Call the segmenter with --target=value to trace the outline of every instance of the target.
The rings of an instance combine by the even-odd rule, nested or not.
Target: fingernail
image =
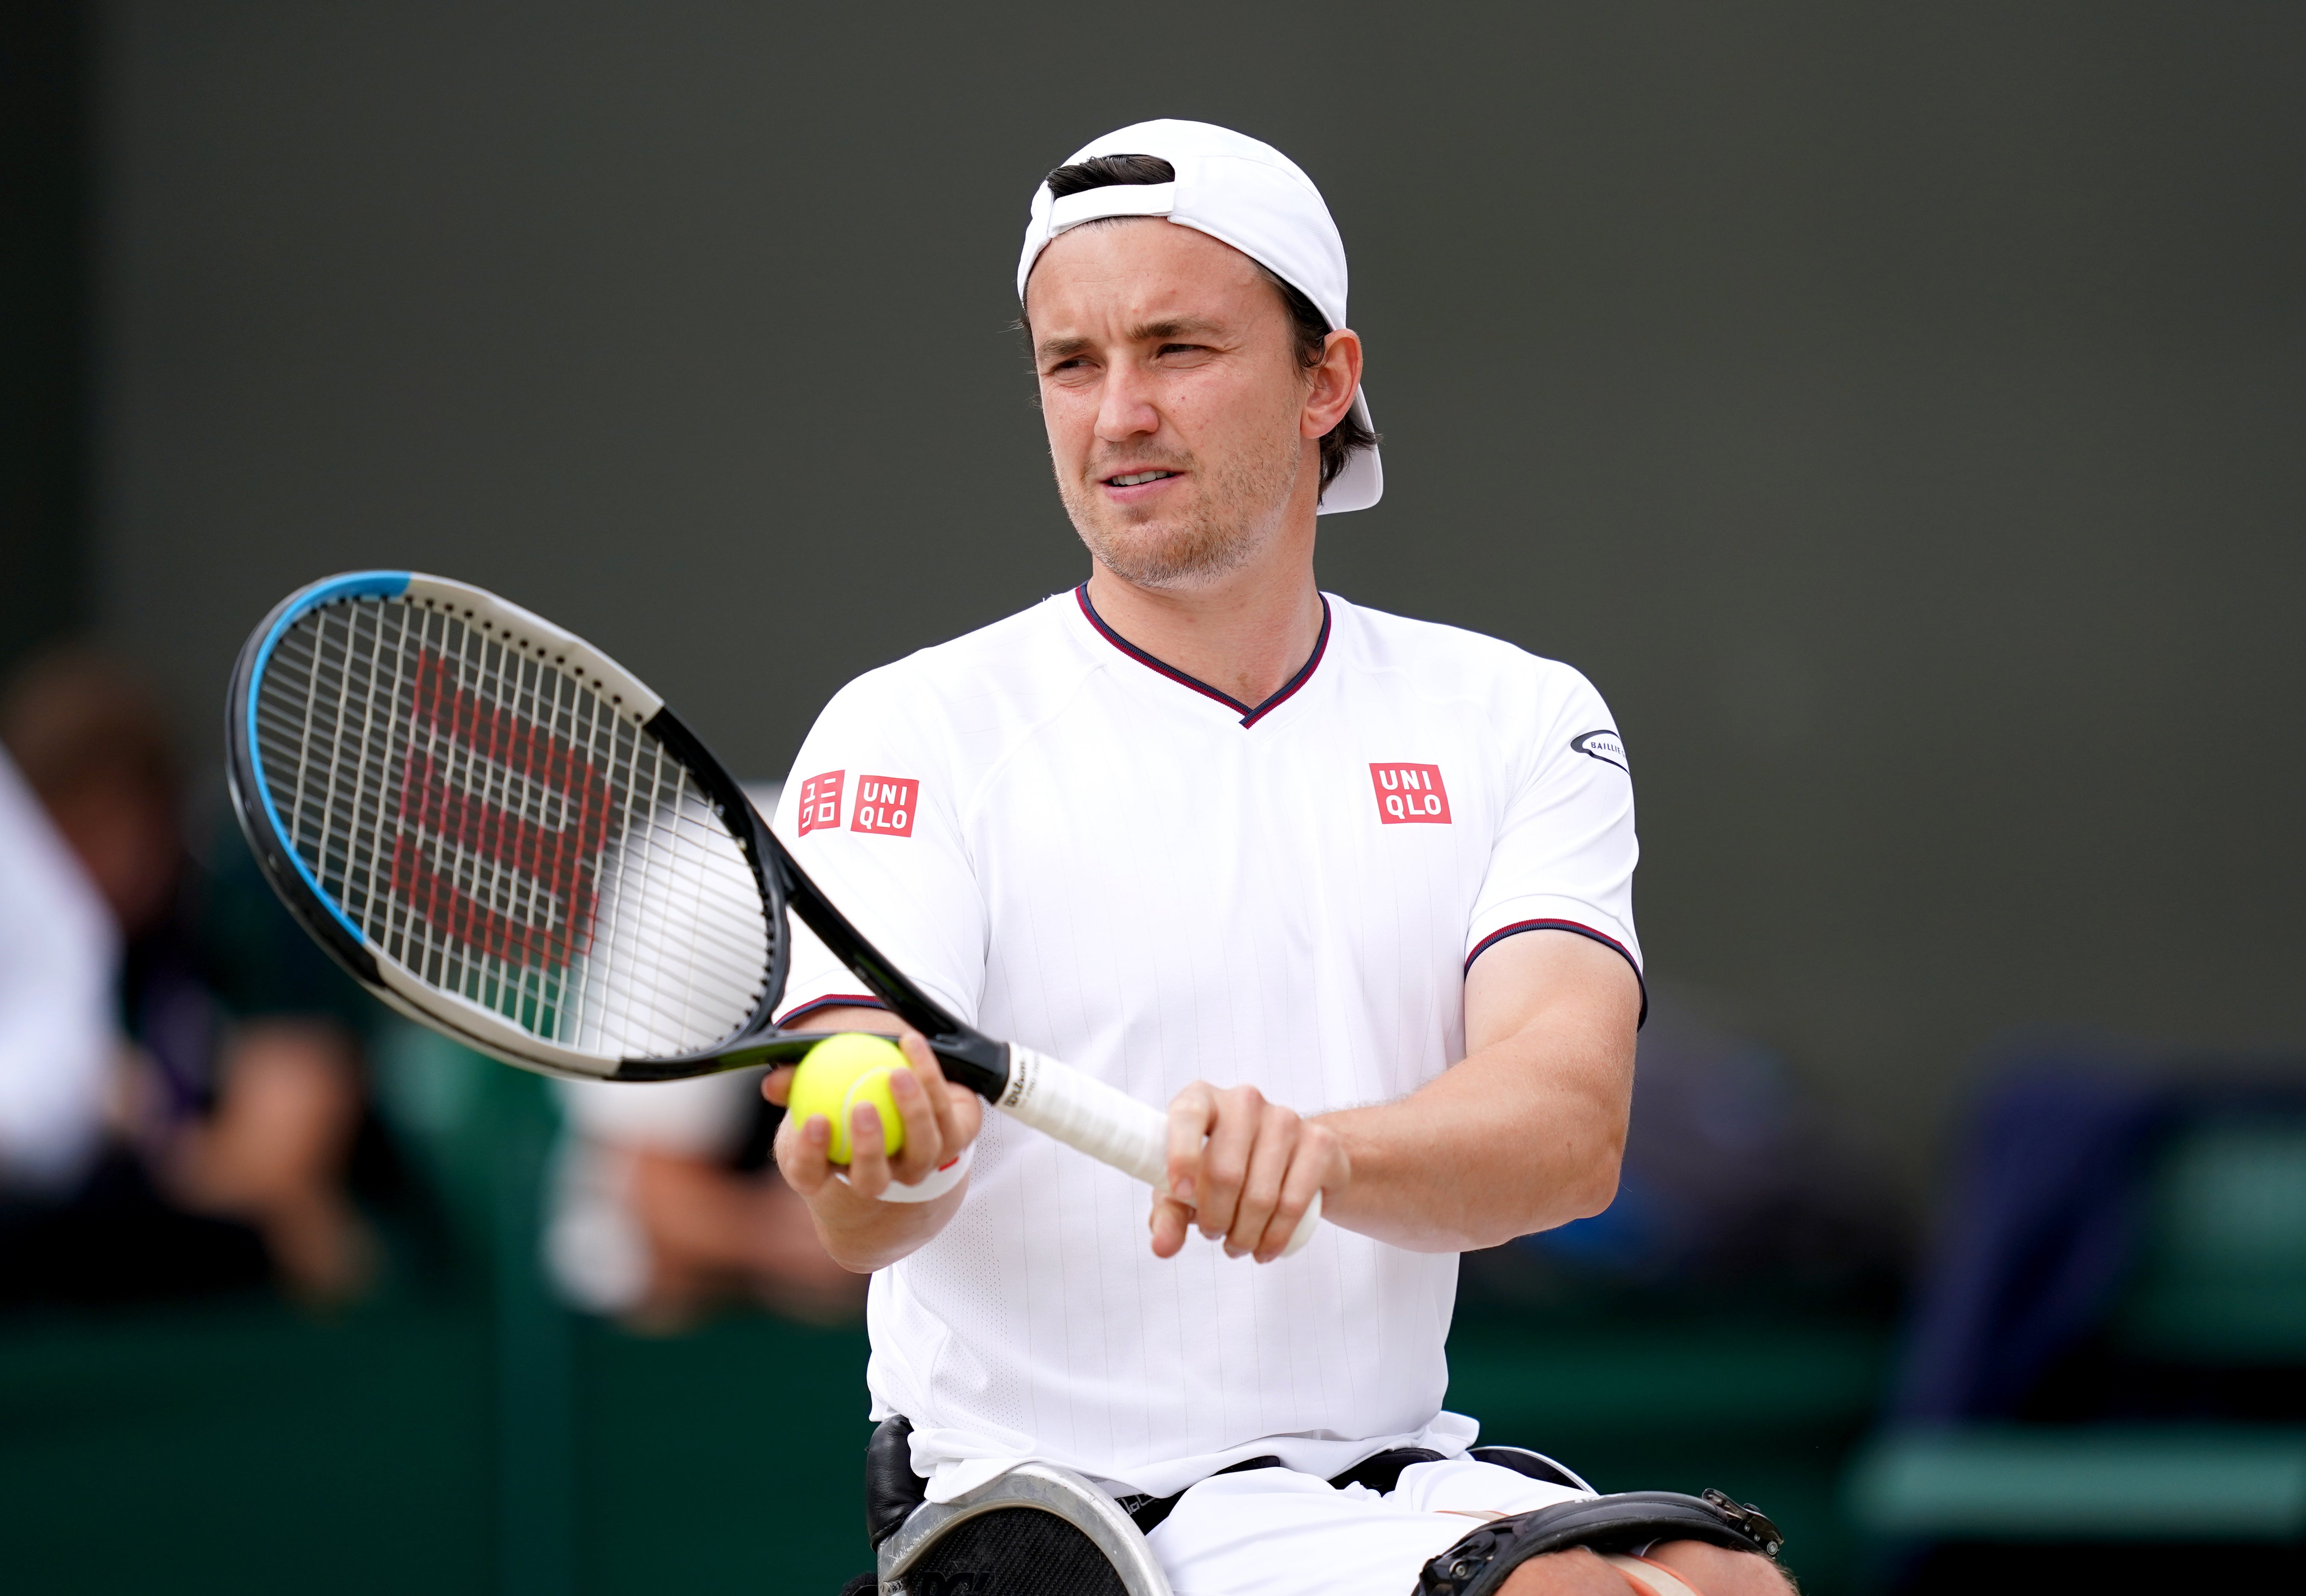
[[[911,1071],[892,1071],[891,1089],[893,1096],[901,1100],[918,1093],[921,1088]]]
[[[1192,1181],[1189,1178],[1174,1186],[1172,1195],[1178,1203],[1190,1208],[1194,1205],[1194,1191]]]

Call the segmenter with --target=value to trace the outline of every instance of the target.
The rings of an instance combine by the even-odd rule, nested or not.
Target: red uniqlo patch
[[[901,836],[911,835],[918,787],[918,781],[860,774],[851,830],[855,832]]]
[[[838,829],[840,825],[844,771],[836,770],[808,778],[803,782],[798,810],[798,832],[802,837],[817,829]]]
[[[1431,764],[1372,763],[1370,767],[1382,824],[1451,823],[1450,807],[1439,767]]]

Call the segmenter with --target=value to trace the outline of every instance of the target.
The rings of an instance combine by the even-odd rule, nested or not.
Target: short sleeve
[[[961,828],[944,738],[908,701],[901,663],[858,679],[830,702],[807,738],[781,796],[772,827],[810,878],[872,943],[910,978],[962,1021],[974,1024],[985,981],[987,916]],[[793,916],[793,957],[778,1020],[788,1024],[814,1009],[848,1003],[878,1005],[867,988]]]
[[[1641,976],[1642,956],[1633,921],[1632,881],[1639,854],[1629,763],[1613,716],[1589,681],[1565,666],[1547,665],[1560,677],[1542,692],[1530,722],[1538,728],[1506,805],[1488,868],[1467,928],[1466,967],[1495,943],[1525,931],[1559,930],[1584,935],[1618,951]]]

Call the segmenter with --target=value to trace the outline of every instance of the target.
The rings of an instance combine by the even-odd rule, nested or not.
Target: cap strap
[[[1173,182],[1160,183],[1104,185],[1056,199],[1050,210],[1048,230],[1051,237],[1071,227],[1099,218],[1130,216],[1167,216],[1174,209],[1177,184]]]

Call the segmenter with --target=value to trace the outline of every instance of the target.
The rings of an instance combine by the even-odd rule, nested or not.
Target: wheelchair
[[[867,1447],[867,1506],[876,1568],[851,1581],[841,1596],[1173,1596],[1145,1538],[1178,1498],[1114,1498],[1072,1470],[1038,1463],[1022,1464],[950,1502],[931,1504],[910,1464],[910,1423],[900,1416],[883,1421]],[[1473,1596],[1500,1583],[1507,1567],[1540,1552],[1576,1545],[1631,1548],[1659,1539],[1690,1536],[1774,1557],[1782,1538],[1758,1511],[1709,1490],[1702,1499],[1667,1493],[1636,1493],[1570,1503],[1473,1533],[1427,1569],[1428,1589]],[[1550,1458],[1520,1447],[1481,1447],[1469,1455],[1550,1483],[1591,1492],[1591,1485]],[[1442,1455],[1420,1447],[1379,1453],[1331,1481],[1391,1491],[1404,1468]],[[1465,1563],[1463,1548],[1483,1538],[1479,1566]],[[1236,1468],[1263,1467],[1277,1460],[1257,1457]],[[1484,1571],[1504,1554],[1492,1577]],[[1519,1546],[1511,1527],[1523,1525]]]
[[[867,1449],[867,1518],[876,1561],[874,1572],[851,1581],[841,1596],[1168,1596],[1172,1590],[1145,1541],[1145,1530],[1121,1503],[1074,1471],[1039,1463],[1023,1464],[948,1503],[926,1502],[926,1483],[910,1469],[910,1422],[900,1416],[881,1422]]]

